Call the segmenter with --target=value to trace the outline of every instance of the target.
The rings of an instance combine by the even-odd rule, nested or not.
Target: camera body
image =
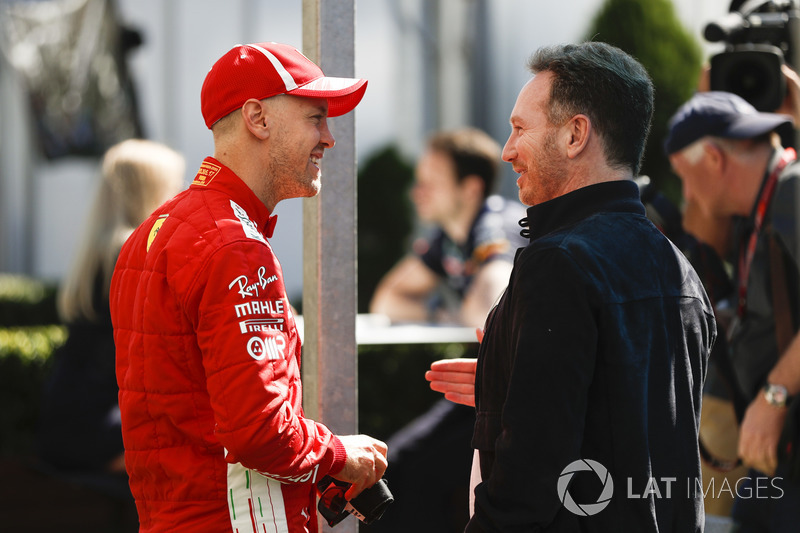
[[[394,500],[385,478],[380,479],[375,485],[363,491],[351,501],[345,500],[345,493],[352,484],[338,480],[326,474],[317,484],[317,489],[320,496],[318,504],[318,511],[332,528],[351,514],[367,525],[380,519],[386,509]]]
[[[786,82],[780,67],[785,63],[794,68],[800,52],[800,10],[796,0],[749,0],[720,20],[708,23],[703,34],[708,42],[725,42],[725,50],[711,58],[710,85],[712,90],[726,91],[737,94],[749,102],[760,111],[772,112],[780,107],[786,95]]]

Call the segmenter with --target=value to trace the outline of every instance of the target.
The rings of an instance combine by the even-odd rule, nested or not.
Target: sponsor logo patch
[[[278,280],[277,275],[266,277],[266,266],[261,266],[257,272],[257,279],[253,282],[248,276],[242,275],[235,278],[229,285],[229,290],[235,288],[242,298],[255,297],[259,297],[259,290],[265,289],[267,285]]]
[[[257,337],[253,337],[248,341],[247,348],[248,354],[255,360],[260,361],[264,359],[275,360],[283,359],[286,343],[285,338],[281,335],[265,338]]]
[[[265,476],[285,484],[290,483],[316,483],[319,465],[315,465],[313,469],[306,473],[294,476],[278,475],[260,471],[258,472]]]
[[[250,332],[255,332],[271,330],[277,330],[284,331],[284,318],[266,318],[264,319],[250,319],[239,322],[240,329],[242,334]]]
[[[234,215],[238,218],[242,225],[245,235],[249,238],[266,243],[264,236],[259,231],[256,224],[251,220],[245,210],[233,201],[231,200],[230,202]]]
[[[146,248],[148,252],[158,233],[165,220],[169,216],[166,214],[158,217],[151,228],[148,238]]]
[[[221,167],[207,161],[203,161],[193,182],[191,183],[194,185],[207,186],[221,170]]]
[[[276,300],[262,300],[250,301],[235,305],[235,310],[237,318],[252,315],[283,315],[285,310],[289,308],[284,305],[283,299]]]

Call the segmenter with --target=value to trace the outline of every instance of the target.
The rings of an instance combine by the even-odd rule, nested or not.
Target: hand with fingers
[[[444,393],[445,398],[455,403],[475,407],[474,385],[477,366],[477,360],[473,358],[457,358],[455,359],[446,359],[433,362],[430,370],[426,372],[425,377],[430,383],[430,388],[435,391]],[[482,342],[484,334],[483,329],[477,328],[476,333],[478,343]]]
[[[430,383],[430,388],[435,391],[444,393],[445,398],[453,402],[469,406],[475,407],[474,387],[477,359],[446,359],[433,362],[430,370],[426,372],[425,377]]]
[[[778,444],[786,413],[786,408],[777,408],[768,404],[760,394],[747,409],[741,424],[738,451],[743,463],[769,476],[774,476],[778,461],[777,454]]]
[[[347,458],[344,466],[340,472],[330,475],[334,478],[351,483],[350,487],[345,494],[346,500],[350,501],[367,488],[371,487],[381,479],[387,467],[387,445],[383,442],[365,435],[338,436],[346,450]]]
[[[800,76],[788,65],[784,64],[781,68],[786,84],[786,95],[783,104],[774,113],[791,115],[794,120],[795,128],[800,127]]]

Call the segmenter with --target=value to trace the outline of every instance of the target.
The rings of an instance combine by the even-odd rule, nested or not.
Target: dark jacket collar
[[[533,241],[560,228],[574,224],[594,214],[602,212],[625,212],[645,215],[645,209],[640,200],[638,186],[631,180],[604,182],[581,188],[549,201],[528,208],[526,218],[521,221],[521,225],[530,227],[527,231],[523,230],[523,236],[528,237]]]

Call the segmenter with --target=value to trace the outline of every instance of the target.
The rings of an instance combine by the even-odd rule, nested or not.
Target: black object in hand
[[[345,500],[345,493],[352,484],[331,478],[330,476],[325,476],[316,484],[320,495],[318,506],[319,511],[331,527],[335,526],[350,514],[354,515],[365,524],[369,524],[381,518],[387,507],[394,501],[385,479],[381,479],[373,486],[363,491],[351,501]]]

